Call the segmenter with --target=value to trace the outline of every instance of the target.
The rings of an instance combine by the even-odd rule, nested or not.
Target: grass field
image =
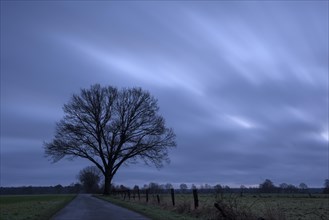
[[[175,198],[176,202],[175,208],[172,205],[170,195],[160,195],[160,203],[159,205],[155,196],[151,196],[148,203],[145,202],[145,197],[142,197],[140,202],[137,198],[123,201],[123,198],[119,196],[111,197],[103,197],[103,198],[122,206],[139,212],[150,217],[155,220],[159,219],[242,219],[246,220],[251,219],[257,219],[262,216],[264,219],[279,220],[320,220],[329,219],[329,198],[324,196],[312,197],[311,198],[306,195],[265,195],[261,196],[257,195],[248,195],[241,197],[235,194],[227,194],[222,197],[218,196],[201,194],[199,197],[199,206],[196,210],[194,208],[192,195],[184,194],[177,194]],[[214,203],[217,203],[223,212],[222,213],[214,207]],[[160,213],[160,210],[164,210],[164,213],[157,215],[151,213]],[[224,218],[223,213],[229,218]],[[170,215],[176,215],[176,218]]]
[[[76,195],[16,195],[14,196],[0,196],[0,220],[44,220],[48,219],[73,199]]]

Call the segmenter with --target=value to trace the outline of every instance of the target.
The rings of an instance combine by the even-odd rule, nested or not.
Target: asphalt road
[[[115,205],[103,200],[95,198],[90,195],[86,194],[80,194],[65,207],[56,214],[51,220],[150,220],[142,215],[124,208]]]

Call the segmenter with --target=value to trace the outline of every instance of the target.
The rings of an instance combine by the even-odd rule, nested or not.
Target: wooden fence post
[[[131,197],[131,193],[130,190],[127,191],[128,195],[128,196],[129,201]]]
[[[171,197],[173,206],[175,206],[175,199],[174,194],[174,190],[172,187],[171,192]]]
[[[157,195],[157,201],[159,205],[160,203],[160,198],[158,194]]]
[[[198,196],[197,189],[193,189],[194,204],[195,209],[197,209],[197,208],[199,205]]]
[[[138,187],[137,192],[139,200],[140,202],[140,191]]]
[[[146,201],[147,203],[149,199],[148,195],[149,196],[148,192],[149,194],[149,190],[147,188],[146,190]]]

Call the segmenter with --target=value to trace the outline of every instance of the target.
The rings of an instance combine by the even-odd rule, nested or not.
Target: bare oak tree
[[[104,194],[109,194],[112,180],[117,171],[123,164],[136,163],[139,159],[143,161],[147,164],[152,164],[159,168],[163,166],[163,162],[169,162],[168,153],[168,149],[176,146],[175,135],[172,129],[165,126],[165,120],[158,112],[159,108],[156,99],[150,95],[150,93],[139,88],[125,89],[119,90],[113,87],[102,87],[97,84],[88,89],[82,89],[79,95],[74,95],[70,101],[63,108],[65,114],[63,119],[56,126],[56,131],[54,139],[50,142],[44,143],[45,153],[54,163],[65,157],[72,159],[76,157],[86,158],[96,165],[101,171],[104,176],[105,185],[104,190]]]

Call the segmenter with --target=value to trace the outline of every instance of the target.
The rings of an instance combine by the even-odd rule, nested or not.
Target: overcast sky
[[[55,125],[63,116],[62,108],[73,94],[96,83],[118,87],[142,87],[158,99],[161,114],[165,117],[167,126],[173,128],[177,136],[177,148],[170,152],[171,163],[160,170],[140,164],[121,168],[114,179],[114,183],[133,186],[151,182],[196,185],[207,183],[213,185],[218,183],[234,187],[243,184],[247,186],[257,185],[268,178],[278,185],[283,182],[298,185],[303,182],[312,187],[322,186],[328,174],[328,1],[164,1],[160,2],[140,1],[109,2],[101,1],[1,1],[1,186],[46,185],[67,185],[77,181],[76,176],[80,170],[91,163],[81,159],[71,161],[63,160],[52,165],[44,156],[43,142],[53,139]]]

